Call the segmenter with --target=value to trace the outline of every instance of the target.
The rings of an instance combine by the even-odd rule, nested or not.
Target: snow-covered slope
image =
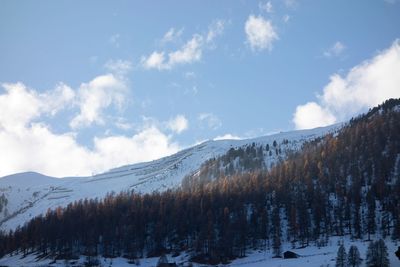
[[[338,247],[338,243],[343,243],[347,252],[352,245],[359,249],[362,262],[360,267],[367,266],[366,261],[366,254],[369,241],[351,240],[348,238],[332,237],[329,241],[328,245],[324,247],[318,247],[311,245],[304,248],[297,248],[293,249],[288,243],[284,244],[283,251],[289,250],[299,255],[299,258],[292,259],[274,258],[271,249],[263,250],[247,250],[246,257],[233,260],[230,264],[222,265],[218,266],[234,267],[235,266],[258,267],[305,267],[331,267],[335,266]],[[55,261],[51,258],[37,259],[37,254],[33,253],[23,257],[22,253],[17,254],[7,255],[0,259],[0,266],[8,266],[12,267],[27,266],[31,267],[42,266],[53,266],[57,267],[74,266],[84,266],[87,257],[82,256],[77,260],[69,260],[71,261],[59,260]],[[135,266],[126,259],[121,257],[113,258],[106,258],[98,257],[101,266],[111,266],[126,267]],[[166,255],[169,262],[174,262],[181,266],[187,266],[200,267],[206,265],[189,262],[190,254],[184,253],[174,258],[172,255]],[[400,260],[395,256],[395,252],[399,244],[388,239],[385,242],[388,249],[388,255],[390,266],[395,267],[400,267]],[[143,258],[136,260],[140,267],[151,267],[157,265],[158,257]]]
[[[120,167],[98,175],[87,177],[80,177],[54,178],[31,172],[12,175],[0,178],[0,196],[8,200],[2,206],[0,213],[0,229],[4,230],[13,229],[37,215],[44,214],[47,210],[66,205],[74,201],[82,199],[103,198],[107,193],[134,190],[141,193],[146,193],[156,191],[162,191],[180,186],[182,179],[187,175],[195,173],[206,160],[225,154],[232,147],[236,148],[254,143],[258,145],[271,145],[275,141],[283,146],[283,154],[277,156],[275,155],[267,159],[267,166],[274,162],[280,157],[285,157],[284,151],[289,149],[294,150],[299,149],[304,141],[318,137],[338,129],[340,124],[322,128],[282,133],[253,139],[241,140],[231,140],[209,141],[181,151],[173,155],[153,161]],[[285,139],[289,141],[283,145]]]

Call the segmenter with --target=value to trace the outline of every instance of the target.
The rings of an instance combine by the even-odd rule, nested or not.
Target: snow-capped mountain
[[[331,126],[313,129],[281,133],[252,139],[240,140],[229,140],[209,141],[181,151],[173,155],[149,162],[129,165],[113,169],[104,173],[88,177],[74,177],[58,178],[50,177],[37,173],[30,172],[16,174],[0,178],[0,230],[13,229],[34,217],[44,213],[49,209],[53,209],[59,206],[65,206],[72,202],[83,199],[103,198],[107,193],[131,190],[142,193],[147,193],[155,191],[162,191],[172,188],[179,187],[183,178],[198,171],[202,163],[211,158],[225,154],[231,148],[236,148],[255,143],[257,145],[271,145],[275,140],[281,147],[283,152],[279,155],[274,155],[265,159],[268,166],[285,156],[285,151],[292,150],[298,150],[304,142],[335,131],[341,127],[339,124]]]

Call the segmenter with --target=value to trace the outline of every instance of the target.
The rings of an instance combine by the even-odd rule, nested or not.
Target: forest
[[[282,242],[290,242],[293,247],[316,246],[326,246],[331,236],[349,236],[354,239],[372,240],[378,236],[400,240],[400,99],[391,99],[365,114],[351,120],[339,131],[306,143],[300,151],[289,153],[287,157],[270,168],[263,167],[259,151],[265,152],[267,148],[250,147],[247,153],[233,149],[221,158],[206,162],[202,169],[213,170],[214,175],[209,179],[193,176],[185,178],[182,187],[161,193],[141,194],[130,191],[110,194],[103,199],[85,199],[70,204],[66,207],[48,211],[45,215],[34,218],[23,226],[0,236],[0,256],[10,253],[28,253],[35,252],[43,256],[49,255],[59,259],[68,259],[83,255],[101,255],[107,257],[122,256],[131,259],[148,256],[158,256],[166,252],[178,254],[184,251],[189,252],[193,261],[205,263],[225,263],[235,258],[245,256],[249,249],[271,249],[275,256],[281,256]],[[228,162],[240,162],[240,153],[248,155],[253,154],[252,160],[229,165]],[[227,168],[215,173],[216,160],[224,161]],[[279,154],[279,149],[273,145],[268,151]]]

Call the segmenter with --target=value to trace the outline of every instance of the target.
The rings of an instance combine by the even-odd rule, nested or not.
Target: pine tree
[[[368,234],[368,240],[370,240],[371,234],[375,234],[376,223],[375,220],[375,199],[373,196],[371,190],[367,195],[367,204],[368,208],[367,217],[367,224],[366,226]]]
[[[358,249],[357,246],[352,245],[349,250],[347,258],[347,265],[350,267],[357,267],[361,265],[361,263],[360,254]]]
[[[159,259],[157,263],[157,266],[168,264],[168,260],[165,254],[162,254]]]
[[[281,257],[281,222],[279,213],[279,209],[280,208],[276,207],[273,209],[272,216],[272,241],[272,245],[273,249],[274,257]]]
[[[377,261],[376,266],[381,267],[388,267],[389,265],[389,261],[387,247],[383,239],[379,239],[381,240],[375,242],[376,249],[377,253]]]
[[[368,247],[367,253],[367,257],[366,261],[367,267],[387,267],[389,266],[389,262],[387,248],[384,241],[381,238],[380,240],[375,242],[371,242]]]
[[[400,247],[398,247],[397,252],[396,250],[395,254],[399,259],[400,261]]]
[[[347,257],[345,248],[343,244],[341,244],[338,249],[336,260],[336,267],[346,267],[346,261]]]
[[[377,256],[376,249],[374,242],[370,242],[368,246],[366,257],[366,266],[369,267],[374,267],[376,263]]]

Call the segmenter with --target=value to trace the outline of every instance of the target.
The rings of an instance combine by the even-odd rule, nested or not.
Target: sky
[[[118,166],[157,159],[207,140],[248,138],[286,131],[319,127],[347,120],[390,98],[400,97],[400,0],[394,0],[330,0],[210,1],[55,1],[17,1],[0,0],[0,176],[27,171],[34,171],[57,177],[93,175]]]

